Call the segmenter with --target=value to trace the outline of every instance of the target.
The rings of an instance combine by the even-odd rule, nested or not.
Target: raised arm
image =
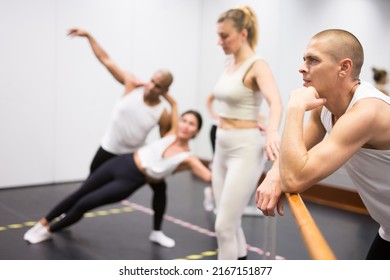
[[[179,120],[177,104],[173,97],[167,92],[166,92],[161,95],[167,100],[171,107],[170,120],[170,129],[163,135],[175,134],[177,133]]]
[[[195,175],[206,182],[211,182],[211,172],[200,160],[200,159],[195,156],[190,156],[182,163],[181,170],[183,170],[188,169],[185,167],[188,167],[194,175]]]
[[[106,68],[113,76],[117,81],[126,86],[126,92],[129,92],[135,88],[144,84],[138,80],[131,74],[124,71],[114,63],[107,53],[104,50],[97,42],[92,35],[88,32],[82,29],[77,28],[69,29],[68,35],[72,37],[83,37],[87,38],[90,45],[94,53],[97,58]]]
[[[159,123],[159,128],[160,136],[162,137],[167,134],[171,126],[171,117],[169,113],[168,113],[166,109],[165,108],[160,118]]]

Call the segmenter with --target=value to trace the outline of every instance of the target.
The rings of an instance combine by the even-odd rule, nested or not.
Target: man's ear
[[[345,59],[340,62],[340,72],[339,72],[342,77],[346,76],[351,70],[352,68],[352,61],[349,59]]]

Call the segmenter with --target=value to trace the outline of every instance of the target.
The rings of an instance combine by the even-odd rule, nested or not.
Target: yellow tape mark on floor
[[[104,216],[116,214],[132,212],[134,209],[130,207],[124,207],[120,208],[116,208],[105,210],[101,210],[94,212],[88,212],[84,214],[84,217],[89,218],[91,218],[99,216]],[[31,227],[35,225],[37,221],[29,221],[19,224],[11,224],[7,226],[0,226],[0,231],[3,231],[11,229],[17,229],[25,227]],[[60,219],[60,218],[56,218],[55,221],[61,220]]]
[[[212,256],[217,255],[217,251],[216,250],[214,251],[208,251],[202,252],[202,255],[205,256]]]
[[[199,254],[195,254],[187,256],[183,258],[177,258],[173,260],[197,260],[201,259],[205,257],[208,257],[217,255],[217,250],[213,250],[215,251],[208,251],[202,252]]]
[[[109,215],[108,211],[102,210],[96,212],[97,214],[97,215],[101,216],[105,216]]]
[[[7,228],[14,229],[21,228],[24,226],[21,224],[12,224],[7,226],[9,227]]]
[[[185,258],[192,260],[197,260],[202,258],[202,255],[190,255]]]
[[[96,214],[92,212],[88,212],[84,214],[84,217],[89,218],[96,217]]]

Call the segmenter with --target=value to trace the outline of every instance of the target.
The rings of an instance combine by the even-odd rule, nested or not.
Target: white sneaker
[[[211,187],[206,187],[204,190],[204,198],[203,205],[205,210],[209,212],[213,210],[214,208],[214,201],[212,189]]]
[[[158,244],[164,247],[171,248],[175,246],[175,241],[172,239],[168,237],[161,231],[152,231],[149,237],[149,240]]]
[[[34,226],[29,229],[24,235],[24,237],[23,235],[24,240],[28,240],[31,235],[36,231],[43,227],[43,226],[39,221],[37,222],[36,222]]]
[[[36,224],[40,224],[35,227],[35,226],[28,231],[24,236],[24,239],[30,243],[32,244],[36,244],[42,242],[51,238],[51,234],[46,227],[42,225],[39,223]]]

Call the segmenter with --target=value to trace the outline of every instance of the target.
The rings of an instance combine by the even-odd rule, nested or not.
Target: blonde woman
[[[218,259],[246,259],[247,254],[245,237],[241,224],[241,219],[244,211],[262,173],[266,159],[274,160],[278,156],[280,139],[278,132],[282,114],[282,107],[279,92],[270,68],[266,62],[258,57],[255,52],[258,36],[258,29],[256,16],[250,7],[246,6],[241,8],[231,9],[225,12],[218,18],[217,25],[219,43],[225,54],[232,57],[226,64],[224,72],[213,89],[217,108],[219,122],[217,131],[216,146],[212,169],[212,185],[216,201],[217,213],[215,227],[218,245]],[[257,121],[261,104],[264,98],[269,106],[268,124],[265,136],[258,127]]]

